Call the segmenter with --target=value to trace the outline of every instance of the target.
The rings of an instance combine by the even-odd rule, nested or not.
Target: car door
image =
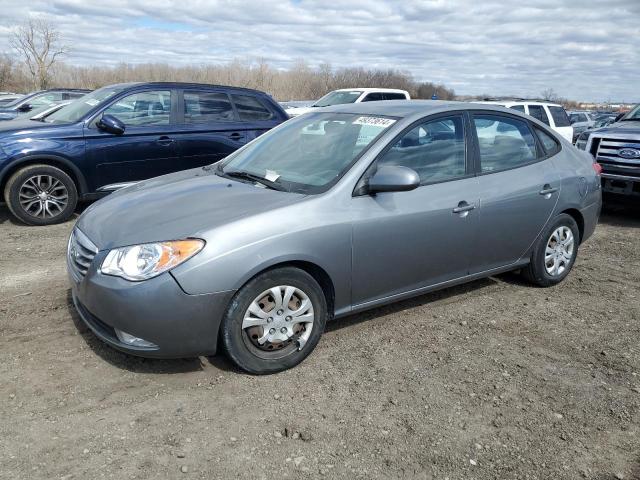
[[[94,168],[94,184],[99,186],[99,190],[110,190],[114,184],[133,182],[180,170],[181,166],[175,136],[176,131],[174,98],[176,93],[169,90],[150,90],[135,92],[114,101],[85,127],[86,153],[87,159]],[[125,125],[125,131],[121,136],[101,131],[96,124],[103,115],[113,115]]]
[[[217,162],[244,145],[247,141],[248,135],[246,122],[240,120],[227,92],[220,90],[196,89],[185,89],[180,96],[179,107],[179,122],[182,126],[178,141],[182,168],[194,168]]]
[[[237,93],[231,92],[230,96],[238,117],[244,130],[246,137],[245,141],[249,142],[278,125],[282,122],[280,115],[270,107],[269,103],[262,99],[260,95],[255,95],[248,93]]]
[[[486,271],[512,264],[523,256],[549,219],[559,198],[560,186],[560,176],[553,164],[552,157],[546,157],[533,132],[530,123],[521,118],[498,114],[477,112],[472,115],[472,124],[475,131],[474,139],[477,143],[477,157],[480,206],[479,211],[479,227],[471,269],[471,273]]]
[[[354,196],[352,203],[354,211],[353,232],[352,297],[354,305],[362,305],[384,298],[467,275],[477,224],[477,205],[478,201],[477,180],[473,175],[466,146],[467,124],[463,113],[426,119],[410,127],[383,152],[370,168],[364,179],[380,165],[400,165],[414,169],[420,176],[421,184],[417,189],[405,192],[391,192]]]

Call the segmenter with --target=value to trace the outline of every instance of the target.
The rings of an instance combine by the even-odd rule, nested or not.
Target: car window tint
[[[566,112],[563,107],[557,106],[548,107],[556,127],[563,127],[570,126],[570,120]]]
[[[131,126],[166,125],[170,123],[171,98],[170,91],[148,91],[130,95],[118,101],[106,109],[103,113],[114,116],[126,125]]]
[[[539,105],[529,105],[528,107],[529,111],[529,115],[539,120],[547,125],[550,125],[548,117],[545,111],[543,106]]]
[[[273,113],[260,102],[255,96],[232,94],[231,96],[237,110],[239,118],[242,120],[252,121],[259,120],[268,120],[273,117]]]
[[[228,95],[224,93],[220,93],[196,91],[184,91],[184,119],[185,123],[201,123],[234,120],[235,114]]]
[[[378,165],[396,165],[409,167],[417,172],[423,184],[428,183],[442,181],[464,176],[466,172],[465,165],[465,143],[462,117],[456,116],[429,121],[415,127],[403,135],[399,141],[378,160]]]
[[[401,93],[388,92],[384,94],[384,99],[387,100],[406,100],[406,96],[405,95]]]
[[[516,110],[520,112],[525,113],[525,110],[524,105],[514,105],[509,107],[511,109]]]
[[[384,100],[383,95],[383,93],[377,92],[374,92],[367,94],[361,102],[378,101]]]
[[[534,127],[537,135],[544,148],[546,155],[550,156],[556,154],[560,149],[560,145],[558,141],[549,134],[538,128]]]
[[[479,143],[482,173],[487,173],[512,168],[529,163],[536,160],[536,146],[534,137],[526,121],[494,115],[474,115],[474,122],[476,129]]]

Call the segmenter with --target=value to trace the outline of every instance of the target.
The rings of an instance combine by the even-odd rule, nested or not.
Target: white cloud
[[[640,101],[637,80],[640,76],[640,38],[637,34],[640,5],[639,0],[564,0],[532,0],[519,7],[503,0],[407,0],[400,2],[392,0],[277,1],[215,0],[118,0],[97,2],[88,0],[4,0],[0,22],[0,51],[9,51],[9,30],[31,16],[44,16],[57,25],[72,50],[67,62],[81,65],[156,62],[192,64],[230,61],[235,58],[248,59],[263,58],[277,66],[286,67],[301,57],[312,65],[327,62],[335,66],[370,66],[401,69],[412,73],[416,79],[441,82],[454,87],[458,93],[532,96],[551,86],[562,96],[577,99]]]

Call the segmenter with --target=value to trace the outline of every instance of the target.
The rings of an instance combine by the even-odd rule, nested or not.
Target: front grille
[[[621,151],[627,149],[640,151],[640,141],[636,140],[608,138],[602,138],[597,145],[596,154],[596,161],[601,164],[605,173],[635,177],[640,177],[640,157],[636,158],[626,158],[620,154]]]
[[[77,228],[74,228],[70,237],[68,247],[68,265],[72,274],[77,281],[81,281],[86,274],[98,250],[88,237]]]

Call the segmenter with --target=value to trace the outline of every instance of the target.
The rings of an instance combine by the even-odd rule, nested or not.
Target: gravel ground
[[[46,228],[31,228],[13,223],[3,205],[0,210],[0,478],[20,479],[173,478],[324,478],[517,479],[640,479],[640,206],[620,205],[606,208],[596,233],[580,250],[578,262],[566,282],[549,290],[529,287],[513,273],[438,292],[332,323],[315,351],[300,367],[274,376],[254,377],[237,372],[224,357],[164,361],[137,359],[109,349],[81,326],[70,304],[63,253],[73,222]]]

